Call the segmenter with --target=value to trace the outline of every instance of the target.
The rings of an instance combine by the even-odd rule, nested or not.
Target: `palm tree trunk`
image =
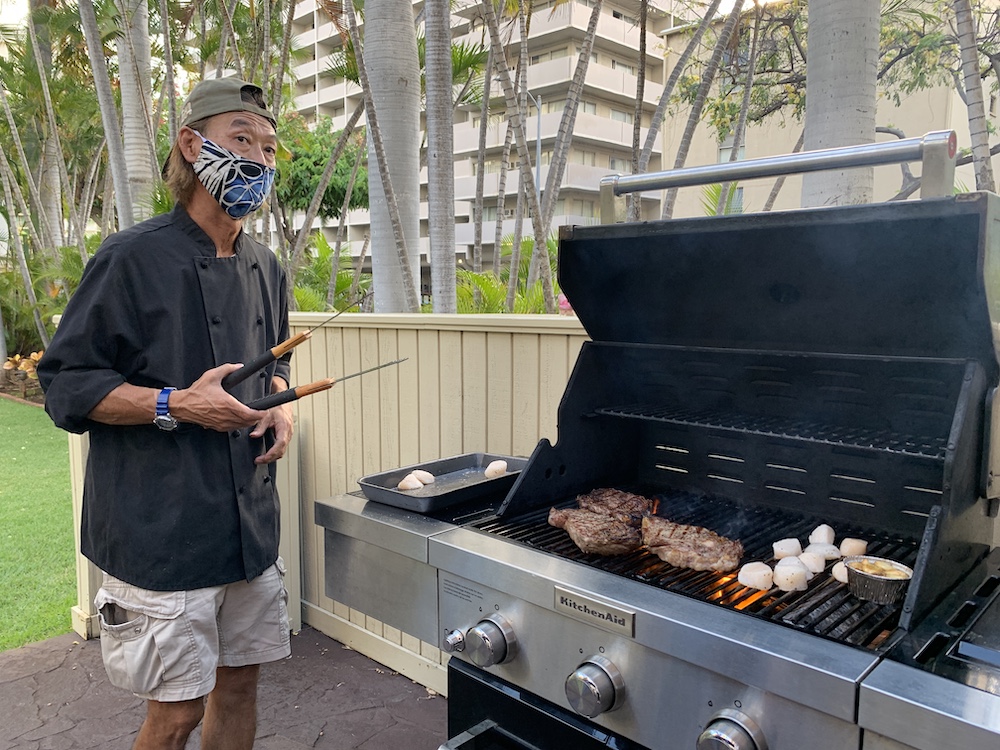
[[[520,161],[520,178],[530,207],[536,248],[545,248],[547,236],[531,170],[524,124],[524,120],[520,112],[505,57],[498,66],[507,110],[511,117],[511,123]],[[489,30],[491,43],[498,55],[502,55],[503,47],[496,14],[491,0],[483,0],[482,6]],[[553,313],[557,312],[551,277],[551,272],[546,261],[541,272],[542,287],[547,312]]]
[[[771,211],[773,207],[778,195],[783,187],[787,176],[783,175],[777,178],[762,209],[763,213]],[[802,150],[804,143],[804,129],[800,134],[791,153],[797,153]]]
[[[89,59],[94,72],[95,85],[105,136],[107,140],[110,169],[113,181],[119,229],[125,229],[135,224],[128,178],[128,174],[117,111],[112,91],[102,44],[92,0],[80,0],[79,5],[81,17],[81,24],[87,45]]]
[[[642,151],[639,156],[636,173],[644,173],[648,166],[654,146],[659,136],[659,131],[676,84],[688,61],[700,42],[705,32],[711,24],[721,0],[711,0],[702,19],[674,67],[661,94],[657,108],[654,112]]]
[[[151,73],[148,4],[145,0],[115,0],[121,17],[122,26],[117,44],[122,115],[122,129],[125,158],[129,166],[129,180],[134,214],[139,221],[152,215],[152,195],[155,177],[160,172],[154,165],[152,119],[150,110]]]
[[[979,55],[977,46],[975,20],[972,10],[970,0],[953,0],[961,57],[973,159],[977,190],[995,192],[995,184],[990,154],[988,121],[984,105],[981,75],[979,69]]]
[[[411,4],[406,0],[383,0],[371,6],[366,15],[366,38],[371,44],[362,45],[353,8],[347,8],[349,33],[356,52],[357,66],[365,101],[370,144],[378,165],[377,173],[369,170],[369,188],[372,237],[372,258],[376,309],[380,312],[419,312],[420,302],[415,280],[419,272],[419,254],[408,250],[408,241],[418,242],[419,236],[419,193],[417,137],[419,130],[419,73]],[[383,108],[390,113],[384,134],[380,126],[379,113]],[[368,65],[373,65],[374,75],[368,76]],[[395,250],[388,241],[391,232]],[[393,150],[387,155],[386,143]],[[372,88],[373,81],[378,87],[377,91]]]
[[[49,346],[49,338],[39,311],[38,305],[19,232],[16,215],[10,211],[9,221],[10,219],[9,231],[10,239],[14,247],[26,294],[32,307],[34,322],[40,338],[45,348]],[[0,176],[2,184],[6,205],[13,206],[13,201],[10,182],[5,171]]]
[[[544,199],[543,226],[547,235],[553,217],[566,167],[573,131],[596,33],[597,25],[602,7],[602,0],[595,0],[572,80],[567,94],[566,105],[561,117],[545,186]],[[548,267],[547,245],[543,242],[540,247],[536,242],[535,255],[536,259],[544,268]]]
[[[313,223],[321,206],[323,197],[333,175],[337,163],[364,108],[363,104],[359,103],[342,131],[337,143],[325,166],[306,212],[302,225],[298,232],[292,249],[290,262],[286,272],[289,295],[294,291],[295,281],[301,257],[311,232]]]
[[[176,140],[178,132],[178,123],[175,91],[174,64],[170,34],[171,26],[171,20],[166,0],[159,0],[159,10],[163,27],[163,40],[164,90],[168,112],[167,119],[169,140],[172,145]]]
[[[43,218],[38,228],[38,234],[34,239],[40,247],[54,246],[53,234],[49,227],[49,220],[39,191],[33,178],[20,136],[19,129],[9,105],[5,87],[0,83],[0,99],[10,131],[18,156],[19,164],[29,191],[30,198],[39,216]],[[28,224],[34,233],[34,225],[29,221]],[[23,215],[27,217],[29,213],[25,210]]]
[[[740,16],[743,0],[736,0],[730,13],[722,29],[717,43],[703,73],[700,84],[679,144],[673,168],[678,169],[685,165],[693,134],[700,119],[701,112],[721,61],[723,52],[727,48]],[[672,218],[677,191],[676,187],[666,191],[662,213],[663,220]]]
[[[805,117],[805,151],[872,143],[875,137],[877,95],[876,90],[880,22],[879,5],[871,0],[812,0],[809,5],[807,76],[808,88]],[[802,181],[802,206],[842,205],[872,202],[874,168],[806,173]]]
[[[644,100],[644,87],[646,71],[646,40],[648,9],[648,0],[640,0],[640,12],[639,25],[640,37],[635,106],[634,113],[633,130],[632,167],[633,172],[638,172],[638,160],[640,148],[641,130],[641,124]],[[636,223],[640,218],[641,194],[637,192],[627,194],[627,221]]]
[[[494,73],[493,67],[493,52],[491,48],[488,53],[483,83],[483,91],[480,112],[479,135],[479,146],[476,164],[476,189],[473,213],[474,229],[474,239],[472,265],[474,272],[478,273],[482,272],[482,240],[483,228],[485,164],[485,154],[488,131],[489,103],[491,84]]]
[[[47,247],[41,240],[40,227],[37,231],[34,224],[30,219],[31,214],[25,201],[17,179],[7,159],[2,146],[0,146],[0,169],[12,185],[12,191],[16,201],[17,209],[22,217],[25,217],[25,225],[29,233],[29,236],[36,247],[43,248]],[[12,212],[9,208],[7,212],[9,216]]]
[[[340,213],[336,238],[336,251],[339,256],[345,235],[346,218],[349,211],[356,179],[367,150],[367,133],[365,132],[362,137],[359,146],[357,157],[353,166],[345,192],[345,196]]]
[[[425,82],[428,171],[428,205],[432,299],[434,313],[457,313],[454,178],[454,117],[451,45],[450,6],[448,0],[427,0],[424,4],[425,26]]]
[[[504,145],[501,152],[501,161],[498,173],[498,186],[494,243],[494,252],[493,267],[495,275],[499,277],[502,269],[502,247],[503,223],[506,208],[506,183],[507,171],[513,139],[513,128],[508,120],[505,125],[505,136]]]
[[[755,4],[755,19],[749,53],[741,107],[733,134],[733,141],[729,157],[729,163],[738,160],[739,151],[744,141],[758,51],[759,32],[761,23],[761,8]],[[717,215],[723,214],[728,201],[732,183],[726,182],[721,187],[719,199],[717,206]]]
[[[48,77],[43,67],[39,67],[39,77],[46,108],[47,125],[51,138],[55,143],[59,157],[56,161],[59,168],[60,182],[68,188],[70,183],[65,162],[62,156],[62,151],[58,131],[58,124],[48,84]],[[75,238],[82,261],[86,263],[88,256],[85,244],[84,226],[76,210],[76,206],[72,196],[67,195],[67,204],[69,208],[71,226],[74,231]],[[26,24],[34,47],[38,46],[33,24]]]

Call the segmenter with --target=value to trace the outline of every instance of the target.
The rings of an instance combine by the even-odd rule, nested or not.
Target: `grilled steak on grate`
[[[621,513],[612,515],[584,509],[564,509],[552,508],[549,513],[548,524],[566,530],[572,540],[582,552],[603,555],[613,555],[626,553],[638,549],[641,545],[641,532],[630,515]]]
[[[577,497],[578,509],[550,509],[548,520],[550,525],[566,530],[573,541],[583,552],[604,555],[622,554],[638,549],[641,545],[640,529],[643,517],[651,512],[653,503],[650,499],[636,494],[612,488],[599,488]]]
[[[724,572],[736,569],[743,554],[743,547],[739,541],[731,540],[703,527],[676,523],[658,516],[646,516],[642,522],[642,541],[653,554],[673,566],[701,571],[710,570]]]
[[[644,496],[612,488],[598,488],[577,497],[578,506],[583,509],[599,513],[611,514],[624,513],[634,518],[636,527],[640,526],[642,517],[651,514],[653,501]]]

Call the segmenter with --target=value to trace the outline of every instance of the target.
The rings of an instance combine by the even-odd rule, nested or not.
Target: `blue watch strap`
[[[172,387],[164,387],[157,396],[156,407],[156,416],[165,416],[169,414],[168,404],[170,393],[176,389]]]

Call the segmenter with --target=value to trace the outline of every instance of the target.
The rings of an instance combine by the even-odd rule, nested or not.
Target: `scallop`
[[[806,571],[806,580],[811,580],[815,573],[797,556],[783,558],[778,561],[775,567],[775,571],[779,568],[796,567],[801,568]]]
[[[810,544],[833,544],[835,540],[835,533],[833,528],[826,524],[821,524],[814,529],[810,534],[808,540]]]
[[[507,462],[504,460],[493,460],[486,468],[484,473],[487,478],[495,478],[504,475],[507,471]]]
[[[398,483],[397,488],[401,490],[415,490],[423,487],[423,483],[412,473],[408,474]]]
[[[846,584],[848,580],[847,568],[843,561],[835,563],[831,571],[832,576],[838,581]]]
[[[812,543],[806,547],[805,552],[815,553],[823,557],[827,560],[839,559],[842,556],[839,548],[835,544],[819,543]]]
[[[794,538],[786,538],[773,543],[773,549],[774,557],[779,560],[785,558],[799,555],[802,551],[801,545],[798,539]]]
[[[805,591],[808,587],[808,581],[807,576],[809,572],[803,564],[793,565],[779,565],[775,567],[773,574],[773,584],[783,591]]]
[[[434,483],[435,479],[434,475],[425,470],[416,469],[410,474],[424,485]]]
[[[868,543],[864,540],[853,538],[844,538],[841,542],[839,549],[841,553],[844,557],[866,555]]]
[[[741,585],[760,590],[768,590],[772,587],[773,579],[773,571],[768,565],[762,562],[750,562],[742,566],[738,574],[738,581]]]
[[[821,573],[825,569],[826,563],[826,558],[814,552],[804,552],[797,557],[812,573]]]

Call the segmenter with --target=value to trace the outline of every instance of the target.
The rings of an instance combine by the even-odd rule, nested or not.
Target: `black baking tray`
[[[507,493],[528,461],[524,458],[486,453],[469,453],[412,465],[364,477],[357,481],[368,500],[421,513],[430,513],[449,506],[475,499],[498,496]],[[417,468],[427,471],[435,476],[435,482],[414,490],[399,490],[397,486],[401,479]],[[484,477],[484,470],[493,460],[506,460],[508,469],[507,473],[499,477],[489,478]]]

